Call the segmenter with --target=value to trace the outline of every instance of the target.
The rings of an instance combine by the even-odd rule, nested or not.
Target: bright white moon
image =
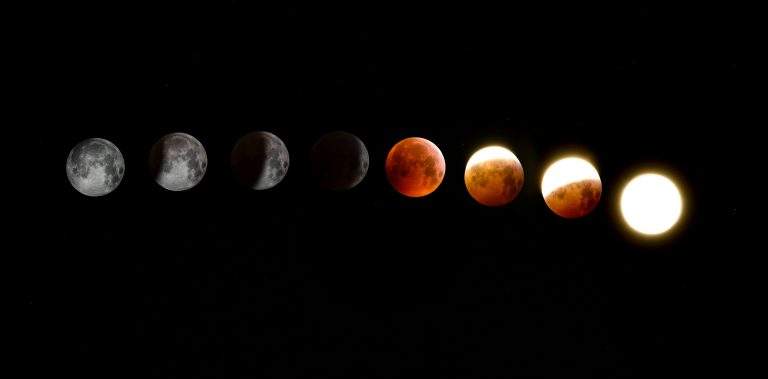
[[[510,160],[519,164],[519,160],[509,149],[499,146],[488,146],[476,151],[470,158],[467,163],[467,170],[469,170],[472,166],[492,160]]]
[[[581,158],[575,157],[567,157],[559,160],[548,167],[544,174],[541,185],[542,193],[545,198],[551,193],[559,188],[566,186],[572,183],[588,180],[593,180],[600,181],[599,174],[593,165],[589,162]]]
[[[671,229],[678,221],[682,212],[682,197],[678,188],[668,177],[658,174],[646,173],[635,177],[626,185],[622,193],[620,203],[621,212],[626,223],[637,232],[647,235],[659,235]]]

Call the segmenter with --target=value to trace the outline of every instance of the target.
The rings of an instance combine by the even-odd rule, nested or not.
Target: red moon
[[[388,180],[395,190],[406,196],[413,197],[423,197],[435,191],[442,182],[446,169],[444,157],[438,147],[427,139],[416,137],[410,137],[399,142],[390,150],[386,160],[385,168]]]

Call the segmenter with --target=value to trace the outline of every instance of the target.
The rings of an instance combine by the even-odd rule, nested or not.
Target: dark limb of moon
[[[262,190],[272,188],[281,182],[287,173],[289,166],[289,154],[285,144],[274,134],[267,132],[252,132],[242,137],[236,144],[231,154],[231,163],[234,175],[242,184],[256,190]]]
[[[113,191],[120,184],[124,174],[125,166],[122,154],[114,144],[101,138],[92,138],[83,141],[76,145],[69,153],[66,166],[68,179],[73,187],[82,194],[89,196],[103,196]]]

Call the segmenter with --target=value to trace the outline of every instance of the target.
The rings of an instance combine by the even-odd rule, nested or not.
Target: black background
[[[48,106],[37,115],[44,126],[36,138],[46,185],[34,211],[43,216],[29,301],[43,339],[35,351],[57,370],[108,377],[126,372],[138,377],[393,377],[412,372],[424,375],[471,377],[582,374],[626,375],[713,369],[721,356],[719,316],[727,295],[722,288],[722,252],[731,249],[736,214],[735,183],[735,140],[729,132],[742,124],[744,68],[736,51],[740,41],[738,13],[719,9],[556,6],[463,7],[353,6],[274,7],[236,2],[139,5],[65,5],[46,14],[36,69],[47,79],[40,95]],[[671,234],[652,242],[633,237],[616,214],[621,184],[643,168],[670,173],[686,191],[686,218]],[[594,213],[580,220],[561,220],[546,208],[538,188],[544,166],[570,150],[592,157],[603,179],[604,196]],[[474,150],[492,143],[505,144],[519,156],[527,177],[522,194],[508,206],[490,209],[473,202],[463,184],[464,164]],[[367,177],[357,188],[339,193],[317,190],[309,179],[309,149],[320,136],[335,129],[353,132],[367,144],[372,161]],[[385,180],[383,161],[390,146],[409,135],[428,138],[440,147],[448,164],[445,179],[436,192],[418,200],[398,195]],[[256,192],[240,187],[230,173],[229,154],[238,137],[256,129],[274,132],[287,144],[292,159],[287,177],[276,188]],[[178,194],[155,185],[147,170],[147,153],[158,137],[177,130],[194,135],[206,146],[209,170],[199,186]],[[90,136],[108,139],[122,149],[127,174],[116,192],[100,198],[83,197],[68,184],[63,164],[73,145]]]

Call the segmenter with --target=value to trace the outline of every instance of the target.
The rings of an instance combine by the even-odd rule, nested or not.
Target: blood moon
[[[393,146],[389,152],[385,164],[385,170],[389,181],[395,190],[408,197],[423,197],[435,191],[441,183],[445,174],[446,167],[444,158],[439,148],[429,140],[417,137],[411,137],[402,140]]]
[[[509,150],[500,146],[489,146],[476,151],[468,160],[464,176],[466,188],[471,196],[480,203],[487,206],[500,206],[508,203],[515,199],[523,187],[524,179],[523,167],[517,157]]]
[[[598,173],[594,166],[586,160],[578,157],[566,157],[555,162],[546,169],[541,184],[542,195],[548,207],[556,214],[565,218],[578,218],[587,215],[598,205],[602,191],[602,184]]]

